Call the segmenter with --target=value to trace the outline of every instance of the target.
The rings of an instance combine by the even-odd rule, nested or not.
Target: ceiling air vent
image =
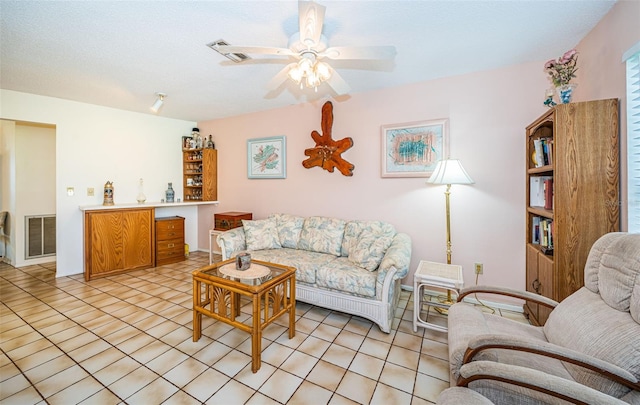
[[[217,48],[220,46],[226,46],[231,45],[225,41],[221,39],[208,44],[207,46],[224,56],[233,61],[239,63],[248,59],[252,59],[248,55],[241,53],[223,53]]]

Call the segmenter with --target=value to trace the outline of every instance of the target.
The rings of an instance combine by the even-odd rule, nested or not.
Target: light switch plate
[[[87,188],[87,196],[94,196],[94,188]]]
[[[74,188],[72,187],[67,187],[67,195],[69,196],[73,196],[74,194]]]

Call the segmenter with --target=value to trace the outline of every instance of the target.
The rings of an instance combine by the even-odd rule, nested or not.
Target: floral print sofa
[[[345,220],[321,216],[303,217],[286,214],[272,214],[266,219],[253,221],[243,220],[243,226],[221,233],[217,239],[224,259],[235,257],[239,252],[248,251],[253,259],[296,267],[296,299],[305,302],[369,319],[377,323],[383,332],[389,333],[400,293],[400,280],[407,275],[411,257],[411,239],[406,233],[397,233],[392,225],[381,221]]]

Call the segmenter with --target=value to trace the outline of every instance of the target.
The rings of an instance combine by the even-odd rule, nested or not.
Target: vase
[[[165,193],[166,195],[166,202],[169,203],[173,203],[174,201],[175,192],[174,191],[172,187],[172,183],[168,183],[168,188]]]
[[[137,198],[138,203],[142,204],[143,203],[146,201],[146,197],[143,191],[143,180],[144,179],[140,178],[139,183],[139,192]]]
[[[575,84],[570,83],[562,85],[561,85],[557,87],[556,88],[560,102],[560,103],[565,104],[569,103],[571,102],[572,94],[577,85]]]

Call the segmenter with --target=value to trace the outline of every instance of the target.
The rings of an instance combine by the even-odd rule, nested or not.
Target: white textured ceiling
[[[323,85],[316,92],[291,85],[276,94],[268,92],[264,86],[289,60],[272,57],[257,57],[240,65],[232,62],[207,47],[208,43],[222,38],[231,44],[286,47],[289,36],[297,31],[298,1],[0,1],[0,88],[55,97],[139,112],[148,113],[157,91],[167,93],[166,102],[158,115],[194,121],[213,119],[284,106],[326,97],[329,90]],[[330,62],[356,93],[533,61],[543,61],[560,55],[577,44],[613,6],[616,0],[406,1],[320,1],[326,8],[324,32],[330,46],[394,45],[398,53],[393,63],[334,61]]]

